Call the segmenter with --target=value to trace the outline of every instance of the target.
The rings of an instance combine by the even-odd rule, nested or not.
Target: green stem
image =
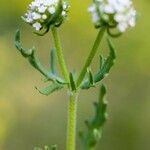
[[[58,59],[59,65],[60,65],[63,76],[66,82],[69,83],[69,77],[67,69],[65,62],[64,57],[62,50],[62,46],[60,40],[60,38],[56,27],[52,27],[52,30],[51,28],[53,36],[56,49]]]
[[[77,84],[76,82],[77,87],[79,87],[84,78],[87,71],[87,69],[90,65],[91,64],[94,57],[96,53],[101,42],[103,36],[105,32],[105,27],[103,27],[99,32],[95,41],[92,49],[86,61],[85,65],[84,65],[82,70],[77,80]]]
[[[67,150],[75,150],[76,140],[76,118],[77,104],[78,94],[76,93],[72,93],[71,91],[70,96],[68,110],[68,122],[67,137]]]

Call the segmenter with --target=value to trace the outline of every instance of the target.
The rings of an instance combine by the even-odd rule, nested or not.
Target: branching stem
[[[83,69],[82,69],[80,74],[77,80],[77,84],[76,82],[77,87],[79,87],[83,80],[87,71],[87,69],[90,65],[91,64],[94,57],[97,51],[103,37],[105,32],[105,27],[103,27],[99,32],[95,41],[92,49],[83,67]]]
[[[71,90],[70,95],[68,110],[68,118],[67,135],[67,150],[75,150],[76,146],[76,116],[77,106],[78,92],[72,92]],[[63,76],[66,82],[70,84],[69,79],[69,73],[66,66],[64,59],[64,57],[62,52],[62,48],[58,32],[56,27],[52,27],[52,32],[56,49],[58,60]],[[100,44],[105,31],[105,28],[102,28],[99,32],[97,36],[96,40],[91,51],[81,72],[77,80],[76,86],[79,87],[83,80],[87,71],[87,69],[90,65],[91,64],[94,57],[97,51]]]

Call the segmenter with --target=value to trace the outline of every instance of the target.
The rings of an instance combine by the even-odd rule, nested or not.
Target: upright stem
[[[67,134],[67,150],[75,150],[76,140],[76,118],[77,104],[78,94],[76,93],[71,93],[70,96],[68,110],[68,127],[67,131],[68,129]]]
[[[80,86],[80,85],[84,78],[87,71],[87,69],[90,65],[96,53],[101,42],[103,36],[105,32],[105,27],[103,27],[99,32],[95,41],[92,49],[86,61],[85,65],[84,65],[82,70],[77,80],[77,84],[76,82],[77,87]]]
[[[77,100],[78,94],[74,92],[70,92],[70,96],[68,110],[68,119],[67,136],[67,150],[75,150],[76,136],[76,114]],[[64,59],[63,53],[62,52],[62,48],[58,32],[56,28],[54,26],[52,29],[52,33],[54,38],[55,48],[56,46],[57,55],[59,63],[59,64],[61,68],[62,73],[66,82],[69,83],[69,77],[66,65]]]
[[[70,92],[70,96],[68,110],[68,119],[67,136],[67,150],[75,150],[76,146],[76,117],[77,105],[78,93],[74,92]],[[62,73],[66,82],[69,83],[69,77],[66,65],[64,59],[63,53],[62,52],[62,48],[58,32],[56,27],[54,27],[52,28],[52,32],[54,39],[54,41],[57,53],[58,61],[61,68]],[[98,34],[98,35],[95,42],[93,47],[90,53],[82,70],[76,83],[77,87],[80,86],[80,85],[84,78],[87,71],[87,69],[90,65],[97,51],[101,41],[104,34],[105,28],[102,28]]]
[[[66,82],[69,83],[69,77],[67,69],[65,62],[64,57],[62,50],[62,45],[61,44],[59,35],[56,27],[52,27],[52,30],[51,28],[53,36],[56,49],[58,60],[59,64],[61,68],[62,73]]]

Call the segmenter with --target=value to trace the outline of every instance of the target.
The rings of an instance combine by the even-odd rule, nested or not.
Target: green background
[[[50,33],[43,37],[38,37],[32,33],[32,28],[23,22],[20,17],[25,13],[29,0],[0,0],[0,150],[32,150],[34,146],[39,146],[55,144],[59,144],[59,150],[65,150],[67,111],[67,105],[68,99],[65,91],[63,90],[48,97],[39,94],[34,87],[41,87],[45,86],[42,80],[42,76],[31,67],[28,63],[17,51],[14,46],[14,39],[15,31],[18,27],[21,30],[24,46],[29,47],[33,45],[37,48],[40,59],[48,68],[50,48],[53,46]],[[125,34],[118,39],[113,40],[117,50],[117,61],[110,74],[103,82],[107,84],[109,105],[108,109],[109,115],[109,119],[104,129],[102,140],[98,146],[98,150],[150,150],[150,66],[150,6],[150,0],[143,0],[134,2],[139,13],[137,26],[133,29],[128,30]],[[72,0],[70,12],[68,21],[62,25],[60,31],[63,44],[65,57],[70,71],[79,71],[84,62],[86,57],[98,31],[94,29],[91,20],[90,14],[87,13],[87,7],[91,4],[90,0]],[[78,105],[78,131],[85,129],[83,121],[94,113],[92,103],[97,100],[98,88],[80,93]],[[109,52],[104,41],[103,47],[100,53],[106,54]],[[98,55],[94,61],[92,70],[96,70],[98,66]],[[77,137],[78,147],[81,141]]]

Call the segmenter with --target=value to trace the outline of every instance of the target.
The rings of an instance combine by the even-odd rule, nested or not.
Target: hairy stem
[[[67,137],[67,150],[75,150],[76,144],[76,118],[77,104],[78,94],[76,93],[72,93],[71,91],[70,96],[68,110],[68,122]]]
[[[105,32],[105,27],[103,27],[99,32],[95,41],[92,49],[83,67],[83,69],[82,69],[80,74],[77,80],[77,84],[76,82],[77,87],[79,87],[84,78],[87,71],[87,69],[90,65],[91,64],[94,57],[96,53],[101,42],[103,36]]]
[[[59,35],[56,27],[52,27],[52,30],[51,28],[53,36],[56,50],[59,64],[64,78],[67,83],[69,83],[69,77],[67,69],[65,62],[64,57],[62,50],[62,45],[61,44]]]

